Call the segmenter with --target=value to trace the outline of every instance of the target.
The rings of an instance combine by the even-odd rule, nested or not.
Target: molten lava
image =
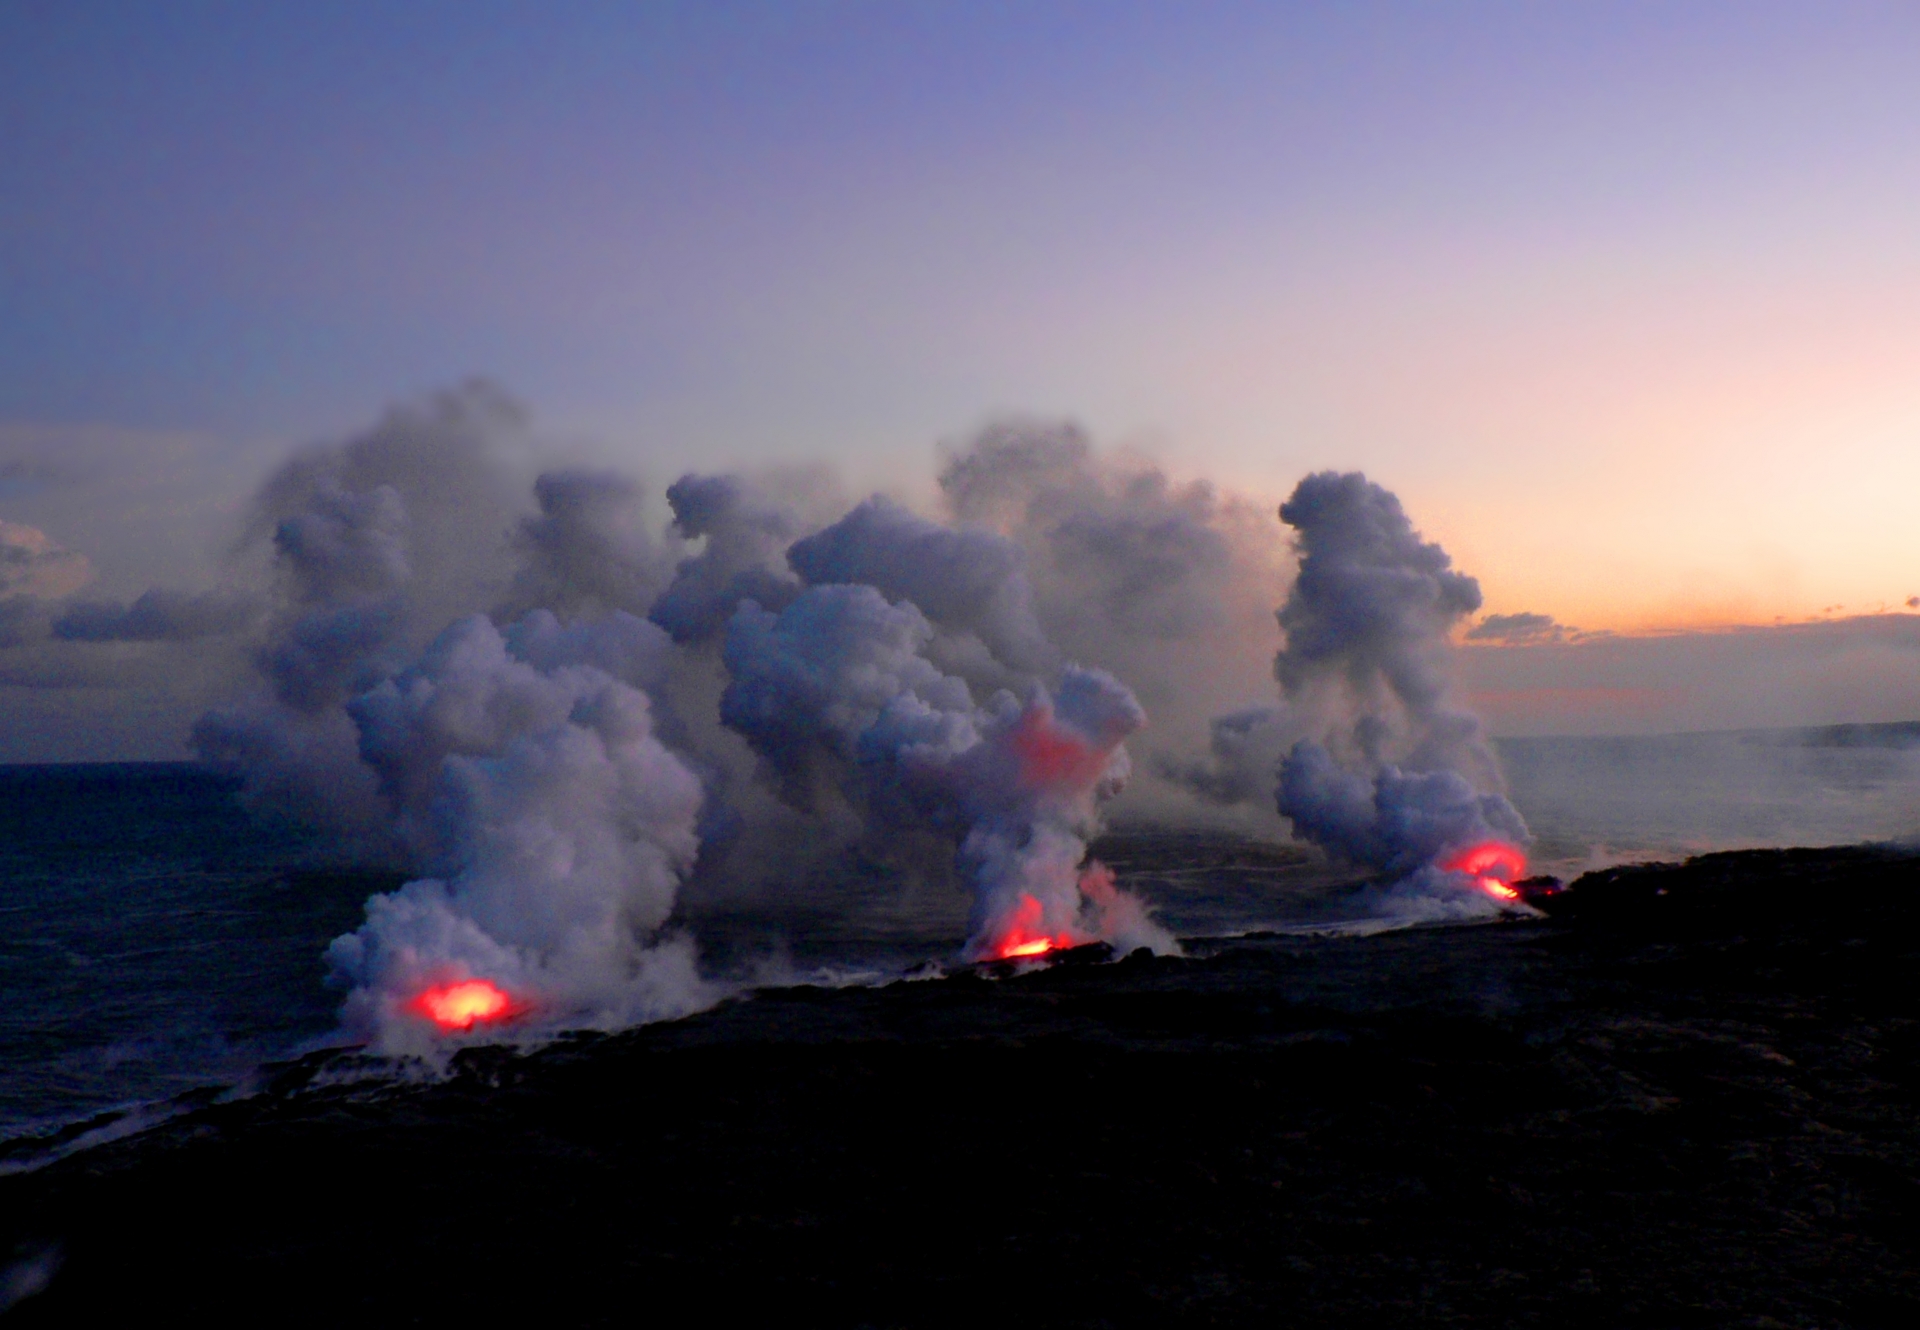
[[[1018,905],[997,934],[984,950],[983,959],[1000,960],[1040,956],[1056,948],[1073,945],[1073,939],[1067,935],[1053,936],[1042,931],[1042,905],[1032,894],[1023,894]]]
[[[475,979],[426,989],[413,1000],[413,1006],[443,1029],[471,1029],[475,1024],[500,1020],[516,1014],[516,1005],[506,992],[486,979]]]
[[[1502,842],[1488,841],[1468,847],[1439,865],[1443,870],[1468,874],[1474,878],[1479,888],[1500,901],[1517,901],[1522,896],[1511,884],[1525,874],[1526,858],[1518,848]]]
[[[1043,937],[1029,941],[1004,943],[999,953],[1000,958],[1026,957],[1043,954],[1052,949],[1054,944],[1050,938]]]

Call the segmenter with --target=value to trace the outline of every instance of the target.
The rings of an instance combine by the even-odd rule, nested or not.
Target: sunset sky
[[[1315,468],[1365,469],[1483,582],[1488,610],[1625,633],[1907,612],[1920,579],[1920,8],[1905,4],[497,4],[52,4],[12,0],[0,15],[0,515],[82,553],[112,592],[209,570],[245,493],[295,443],[352,432],[391,402],[483,373],[526,402],[556,451],[622,463],[662,485],[683,467],[826,459],[857,485],[926,492],[941,441],[1007,412],[1078,418],[1099,438],[1269,499]]]

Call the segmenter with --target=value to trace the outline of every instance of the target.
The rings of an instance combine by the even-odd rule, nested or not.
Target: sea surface
[[[329,939],[358,925],[365,896],[396,881],[328,864],[321,848],[296,832],[255,825],[238,806],[233,783],[189,764],[0,767],[0,1143],[97,1121],[104,1133],[139,1123],[149,1107],[198,1088],[242,1084],[253,1068],[327,1043],[341,994],[327,987],[320,955]],[[1570,877],[1586,869],[1721,849],[1920,841],[1920,724],[1628,738],[1502,740],[1512,796],[1535,832],[1534,866]],[[1097,848],[1127,886],[1148,898],[1174,933],[1190,938],[1333,930],[1360,922],[1351,878],[1296,847],[1214,835],[1121,828]],[[884,977],[920,960],[951,961],[957,944],[951,911],[936,911],[923,937],[894,917],[885,928],[829,927],[786,940],[769,979]],[[714,963],[751,965],[767,925],[718,913],[688,919]]]

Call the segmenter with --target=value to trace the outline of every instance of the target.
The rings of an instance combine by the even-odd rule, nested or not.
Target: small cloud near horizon
[[[84,555],[60,546],[39,529],[25,524],[0,520],[0,597],[21,597],[52,598],[71,594],[88,584],[94,577],[91,565]]]
[[[1549,615],[1530,612],[1487,615],[1465,633],[1465,641],[1512,645],[1557,644],[1610,634],[1584,633],[1576,627],[1559,623]]]

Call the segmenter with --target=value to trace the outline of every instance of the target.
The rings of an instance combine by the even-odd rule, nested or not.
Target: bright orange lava
[[[1002,947],[999,953],[1001,958],[1023,957],[1043,954],[1053,948],[1053,942],[1048,938],[1040,938],[1031,941],[1018,943],[1009,942]]]
[[[1059,946],[1071,945],[1071,939],[1065,936],[1056,938],[1040,931],[1042,905],[1032,894],[1023,894],[1018,905],[998,936],[986,949],[985,959],[996,960],[1041,956]]]
[[[1469,847],[1439,865],[1443,870],[1471,874],[1481,889],[1498,900],[1520,900],[1520,893],[1510,884],[1526,872],[1526,857],[1517,847],[1501,842],[1489,841]]]
[[[513,1014],[515,1006],[507,993],[486,979],[476,979],[426,989],[412,1002],[414,1007],[444,1029],[470,1029],[477,1023],[497,1020]]]

